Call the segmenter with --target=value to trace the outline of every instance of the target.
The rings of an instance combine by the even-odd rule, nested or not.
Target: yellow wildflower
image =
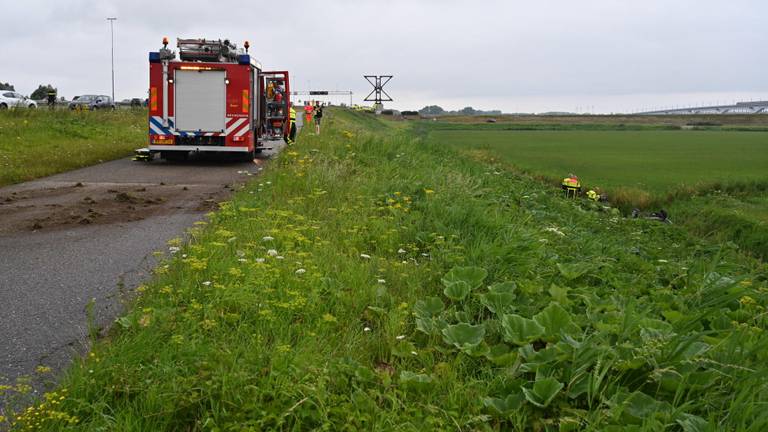
[[[743,305],[751,305],[756,304],[756,302],[752,297],[748,296],[744,296],[740,298],[739,302]]]

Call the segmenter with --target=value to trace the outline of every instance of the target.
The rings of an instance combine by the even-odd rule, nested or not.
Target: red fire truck
[[[183,160],[192,152],[232,152],[241,154],[245,159],[251,159],[268,145],[270,140],[283,139],[289,132],[290,81],[288,71],[262,71],[261,64],[248,54],[249,45],[246,40],[243,50],[228,40],[176,39],[180,57],[176,60],[176,52],[167,48],[168,40],[164,37],[162,50],[149,53],[149,148],[137,150],[137,159],[151,160],[157,152],[163,159]]]

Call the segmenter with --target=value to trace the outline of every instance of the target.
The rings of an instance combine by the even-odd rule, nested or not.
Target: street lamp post
[[[110,22],[111,44],[111,70],[112,92],[112,103],[115,103],[114,68],[114,42],[113,23],[118,18],[114,17],[109,17],[106,19]]]

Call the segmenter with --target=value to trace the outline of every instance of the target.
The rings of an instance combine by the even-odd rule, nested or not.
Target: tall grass
[[[133,150],[147,144],[146,110],[122,110],[111,112],[104,111],[90,112],[36,109],[38,110],[12,110],[0,111],[0,186],[24,181],[130,155]]]
[[[371,117],[333,109],[319,138],[304,131],[297,145],[286,150],[261,176],[190,232],[189,243],[172,242],[175,253],[157,268],[154,279],[141,288],[130,312],[118,319],[108,339],[96,344],[91,354],[73,366],[52,398],[24,413],[8,415],[17,429],[60,430],[623,430],[764,430],[768,419],[757,407],[766,404],[766,268],[731,249],[700,241],[677,228],[585,210],[543,185],[496,162],[468,160],[452,150],[393,129]],[[525,328],[509,330],[514,323],[527,323]]]

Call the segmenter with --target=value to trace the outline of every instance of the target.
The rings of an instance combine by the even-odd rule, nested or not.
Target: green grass
[[[668,209],[684,226],[695,234],[722,242],[733,242],[737,244],[745,251],[764,261],[768,261],[768,193],[745,194],[714,193],[701,196],[694,196],[669,203]]]
[[[76,112],[65,110],[50,111],[43,109],[37,110],[16,110],[0,111],[0,186],[21,182],[102,162],[130,155],[133,150],[146,144],[146,110],[121,110],[113,112]]]
[[[516,131],[487,129],[495,127],[505,127],[503,123],[490,125],[457,123],[435,125],[427,123],[418,127],[431,143],[454,147],[466,153],[498,160],[542,178],[554,186],[569,173],[577,174],[586,188],[596,188],[627,215],[635,207],[647,210],[663,208],[671,212],[672,220],[685,226],[697,235],[709,237],[720,242],[731,241],[741,246],[744,251],[762,259],[768,258],[768,135],[763,132],[715,131],[674,131],[654,130],[667,126],[650,124],[636,125],[647,130],[616,130],[616,124],[596,125],[607,130],[583,130],[591,124],[550,124],[545,127],[559,130]]]
[[[490,116],[440,116],[435,123],[442,128],[467,128],[468,126],[495,129],[544,129],[548,127],[552,129],[595,129],[601,130],[609,129],[620,130],[649,128],[652,129],[680,129],[690,127],[731,129],[760,130],[768,127],[768,116],[762,115],[676,115],[672,116],[622,115],[513,115]],[[495,123],[488,123],[488,119],[494,119]]]
[[[91,354],[70,369],[56,390],[27,412],[7,415],[17,429],[98,431],[363,430],[671,430],[720,430],[761,431],[768,427],[767,330],[768,268],[740,254],[735,247],[702,241],[676,227],[589,210],[576,201],[563,199],[550,187],[499,164],[465,158],[449,147],[427,142],[363,114],[329,109],[322,137],[305,133],[258,178],[189,233],[189,242],[157,268],[155,277],[141,289],[129,313],[118,319],[108,338],[95,344]]]
[[[675,131],[545,131],[523,132],[497,131],[448,131],[438,130],[430,133],[431,142],[466,149],[480,149],[488,151],[520,168],[558,180],[572,173],[579,175],[583,182],[591,186],[609,190],[628,187],[659,195],[663,195],[678,187],[722,182],[768,180],[768,134],[743,132]]]

